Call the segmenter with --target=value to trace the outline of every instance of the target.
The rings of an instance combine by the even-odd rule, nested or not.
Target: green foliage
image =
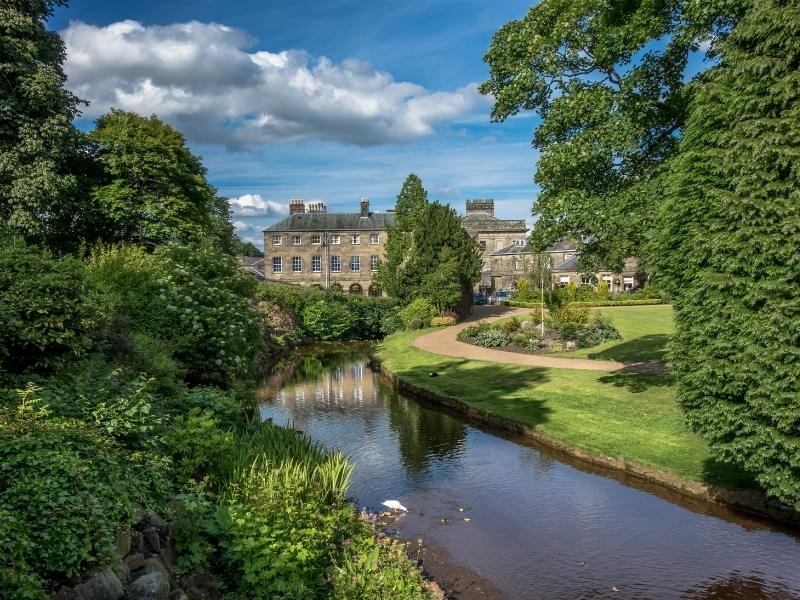
[[[0,436],[4,440],[0,447],[0,513],[11,514],[23,524],[30,541],[30,547],[18,547],[19,559],[27,563],[39,576],[54,581],[61,581],[80,574],[92,567],[107,564],[111,557],[115,527],[129,522],[135,502],[147,504],[157,500],[150,493],[151,488],[144,476],[153,476],[153,469],[139,456],[132,458],[119,450],[115,443],[92,426],[75,419],[50,416],[38,400],[36,387],[30,386],[20,394],[20,405],[0,410]],[[169,489],[161,488],[157,492],[165,495]]]
[[[414,318],[409,322],[406,328],[410,330],[417,330],[425,328],[427,326],[426,322],[418,318]]]
[[[575,339],[579,348],[585,348],[592,347],[607,341],[617,339],[621,339],[621,335],[611,320],[598,313],[596,313],[587,324],[578,329]]]
[[[34,551],[32,544],[26,533],[27,524],[23,523],[13,514],[0,505],[0,595],[4,598],[12,598],[22,600],[44,600],[51,597],[45,592],[44,581],[40,578],[29,564],[27,559]]]
[[[501,121],[522,111],[536,111],[543,121],[534,134],[534,145],[540,152],[535,179],[541,188],[534,208],[537,224],[531,240],[539,248],[572,234],[593,240],[582,245],[581,261],[587,264],[621,265],[625,257],[638,254],[647,231],[656,224],[654,210],[661,198],[660,179],[664,159],[676,153],[679,132],[686,118],[687,94],[685,70],[690,52],[697,51],[701,42],[723,37],[735,15],[724,14],[746,2],[599,2],[595,0],[544,0],[534,5],[522,19],[506,23],[494,36],[486,57],[491,74],[480,90],[494,97],[493,120]]]
[[[795,2],[767,0],[747,4],[749,11],[720,46],[720,63],[696,88],[678,158],[672,164],[667,199],[658,217],[665,224],[654,243],[659,279],[674,296],[676,330],[670,359],[678,381],[678,395],[691,427],[706,438],[716,459],[745,468],[769,494],[800,510],[800,353],[800,279],[800,229],[798,219],[800,180],[800,106],[796,89],[800,59],[800,13]]]
[[[80,356],[91,346],[90,332],[102,322],[105,317],[102,304],[92,288],[86,281],[84,264],[73,257],[54,258],[46,251],[18,240],[0,241],[0,368],[18,372],[28,368],[41,369],[53,368],[69,355]]]
[[[521,326],[521,321],[517,317],[513,317],[509,319],[500,323],[497,327],[502,331],[509,333],[513,333],[519,330]]]
[[[263,252],[259,249],[251,242],[244,242],[237,237],[235,240],[234,249],[234,253],[238,255],[257,257],[263,257]]]
[[[350,314],[343,303],[319,300],[309,305],[303,310],[303,326],[305,330],[312,338],[325,341],[341,340],[350,327]]]
[[[395,227],[390,228],[387,234],[386,255],[379,267],[375,280],[387,294],[404,305],[421,296],[427,296],[440,310],[451,309],[464,311],[466,306],[463,300],[480,277],[481,258],[477,243],[468,236],[461,226],[461,220],[454,210],[437,202],[427,203],[427,195],[418,178],[410,176],[398,199],[398,212],[404,207]]]
[[[86,182],[91,168],[82,135],[71,123],[79,112],[80,100],[63,88],[66,78],[62,66],[65,54],[64,44],[57,34],[46,30],[45,23],[62,0],[7,1],[0,5],[0,63],[3,75],[0,79],[0,222],[7,224],[11,233],[24,236],[27,241],[43,243],[55,251],[74,249],[84,237],[93,233],[92,209],[87,201]]]
[[[211,387],[196,387],[184,391],[178,399],[175,408],[179,413],[188,414],[194,411],[211,412],[222,429],[240,429],[246,424],[245,413],[247,406],[232,392],[227,392]]]
[[[577,290],[574,282],[570,281],[566,287],[565,292],[566,298],[568,303],[576,301],[576,294]]]
[[[559,309],[567,303],[567,297],[563,288],[555,287],[544,292],[544,303],[548,310],[555,311]]]
[[[180,482],[185,483],[190,480],[199,481],[211,473],[224,455],[232,449],[233,437],[231,433],[220,428],[218,419],[212,411],[193,407],[188,413],[176,417],[171,429],[165,437],[165,446],[175,462],[175,470]]]
[[[208,531],[213,529],[214,497],[197,486],[191,486],[176,497],[176,511],[171,525],[177,558],[175,566],[176,573],[180,575],[192,572],[205,573],[209,571],[209,559],[215,549],[209,540]]]
[[[658,299],[634,299],[630,300],[624,296],[618,300],[612,300],[602,301],[596,300],[584,302],[577,302],[571,303],[572,306],[601,307],[604,306],[631,306],[654,305],[664,304],[664,302]]]
[[[103,167],[102,181],[92,190],[92,197],[103,212],[108,227],[107,240],[118,242],[131,242],[151,249],[163,243],[188,243],[198,240],[211,229],[211,214],[216,202],[216,192],[205,180],[205,169],[199,159],[190,152],[181,134],[155,116],[145,117],[115,109],[98,119],[96,129],[89,135],[97,148],[97,155]]]
[[[407,328],[413,320],[418,320],[422,322],[423,326],[427,326],[433,317],[437,315],[438,311],[436,307],[428,298],[422,297],[418,297],[412,301],[398,312],[398,316]]]
[[[608,282],[604,280],[599,283],[597,290],[597,297],[599,301],[603,302],[609,300],[609,287]]]
[[[474,343],[479,346],[490,348],[495,347],[503,347],[509,345],[510,341],[509,335],[504,331],[497,329],[487,329],[487,330],[479,332],[474,336]]]
[[[585,307],[563,306],[558,309],[551,312],[554,327],[558,332],[562,339],[569,340],[576,340],[578,332],[590,321],[591,315],[589,309]]]

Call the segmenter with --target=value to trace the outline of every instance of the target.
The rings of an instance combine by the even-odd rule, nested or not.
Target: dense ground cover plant
[[[433,327],[445,327],[455,325],[456,321],[455,317],[449,316],[436,316],[431,319],[430,325]]]

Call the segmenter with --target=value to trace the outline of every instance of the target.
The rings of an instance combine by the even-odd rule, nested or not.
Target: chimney
[[[494,216],[494,203],[493,199],[475,199],[466,201],[466,215],[475,214],[485,214],[490,216]]]
[[[369,201],[367,197],[362,197],[360,201],[360,217],[369,217]]]
[[[308,205],[308,213],[312,213],[317,214],[326,213],[327,209],[325,204],[321,202],[316,202]]]
[[[289,202],[289,215],[299,214],[303,214],[305,211],[305,207],[303,199],[291,199]]]

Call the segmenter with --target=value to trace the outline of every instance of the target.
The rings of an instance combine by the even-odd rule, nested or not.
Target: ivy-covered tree
[[[800,84],[800,6],[794,0],[753,0],[747,13],[721,45],[720,63],[696,89],[679,154],[671,168],[668,196],[657,217],[661,227],[655,240],[661,281],[675,296],[676,331],[670,359],[677,376],[679,396],[690,425],[707,439],[716,458],[746,468],[766,491],[800,510]]]
[[[63,88],[66,78],[62,68],[65,53],[63,42],[57,34],[46,29],[45,22],[52,14],[55,7],[65,4],[65,0],[11,0],[0,3],[0,221],[6,222],[11,233],[24,236],[27,241],[43,243],[57,251],[68,250],[92,230],[92,214],[87,205],[86,177],[91,170],[91,159],[85,148],[83,136],[71,123],[79,113],[80,100]]]
[[[725,15],[739,2],[723,0],[699,3],[688,16],[682,0],[612,2],[603,0],[541,0],[522,19],[509,22],[495,34],[485,58],[490,68],[490,77],[481,87],[482,93],[494,96],[493,121],[502,121],[522,111],[535,111],[542,120],[534,135],[533,144],[540,152],[535,178],[541,190],[532,211],[538,222],[531,239],[539,250],[558,239],[574,237],[585,241],[580,260],[589,267],[619,267],[627,256],[639,255],[660,191],[660,178],[664,159],[674,154],[685,119],[687,102],[685,71],[689,54],[730,27],[731,19]]]
[[[220,206],[216,191],[206,180],[206,170],[200,159],[192,154],[180,133],[155,116],[147,117],[124,111],[114,110],[97,120],[97,126],[90,136],[97,147],[97,155],[103,166],[103,180],[93,189],[92,196],[104,214],[108,227],[107,236],[110,240],[131,242],[150,249],[168,242],[183,243],[192,242],[214,233],[223,238],[232,251],[232,229],[220,232],[219,221],[227,219],[227,207]]]

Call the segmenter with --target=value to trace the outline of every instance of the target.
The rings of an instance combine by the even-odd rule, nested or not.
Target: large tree
[[[107,227],[106,236],[112,240],[132,242],[151,249],[158,245],[170,242],[188,243],[210,235],[221,240],[232,253],[232,230],[223,225],[227,218],[227,205],[217,197],[216,191],[206,180],[206,170],[199,158],[192,154],[180,133],[154,116],[145,117],[129,112],[113,110],[98,120],[96,128],[90,135],[103,168],[103,180],[93,189],[92,197],[106,218]]]
[[[453,209],[437,202],[429,203],[421,180],[412,173],[406,180],[397,200],[397,224],[388,231],[385,260],[380,264],[376,279],[385,292],[404,303],[421,296],[428,297],[440,310],[451,309],[465,310],[462,301],[480,276],[480,252],[476,242],[463,229],[461,219]]]
[[[44,23],[52,14],[54,7],[65,4],[65,0],[11,0],[0,3],[0,220],[5,221],[11,233],[21,235],[30,241],[43,243],[58,251],[72,248],[76,242],[92,232],[91,212],[87,207],[86,176],[91,167],[90,156],[85,150],[83,137],[71,123],[79,113],[80,101],[63,87],[66,79],[62,66],[65,54],[62,41],[56,33],[46,30]]]
[[[490,77],[481,87],[481,91],[494,97],[492,120],[502,121],[522,111],[536,111],[541,119],[532,143],[540,152],[535,179],[541,190],[532,212],[538,221],[531,240],[540,248],[566,236],[583,240],[582,261],[588,266],[620,266],[625,257],[639,253],[652,219],[654,206],[660,196],[660,177],[665,159],[675,152],[686,114],[687,97],[684,74],[689,54],[714,35],[723,33],[732,21],[726,15],[737,2],[722,0],[711,10],[697,6],[691,18],[687,18],[682,0],[633,0],[613,3],[606,0],[543,0],[531,8],[523,19],[509,22],[496,33],[485,58],[490,67]]]
[[[679,396],[691,426],[708,440],[716,458],[739,465],[752,473],[767,492],[800,509],[800,6],[796,0],[752,0],[748,12],[721,46],[720,64],[697,86],[679,153],[671,169],[667,199],[658,214],[659,230],[654,243],[661,280],[675,295],[676,334],[673,342],[672,363],[677,376]]]

